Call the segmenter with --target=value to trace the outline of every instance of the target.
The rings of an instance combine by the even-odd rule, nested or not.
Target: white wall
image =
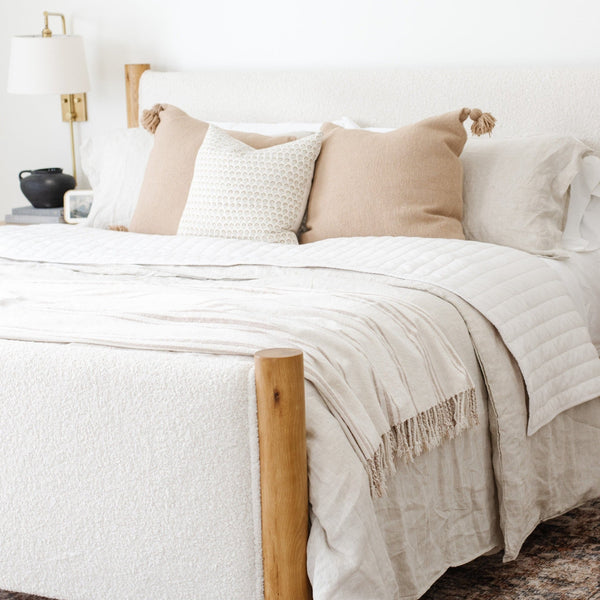
[[[88,96],[89,121],[77,128],[80,139],[103,130],[125,126],[123,63],[150,62],[156,69],[187,70],[203,67],[247,67],[351,66],[438,63],[462,64],[569,63],[600,61],[600,3],[596,0],[497,0],[275,0],[215,0],[211,2],[186,0],[23,0],[0,0],[0,219],[12,207],[26,203],[18,188],[17,174],[21,169],[59,166],[70,172],[69,127],[61,121],[58,97],[9,95],[5,92],[10,36],[41,32],[43,9],[64,12],[70,32],[84,35],[92,89]],[[53,22],[55,31],[60,31],[58,22]]]

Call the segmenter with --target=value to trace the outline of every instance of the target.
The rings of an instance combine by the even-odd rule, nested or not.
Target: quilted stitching
[[[177,236],[156,236],[100,230],[77,226],[3,227],[0,233],[0,256],[11,259],[74,264],[207,265],[271,265],[285,267],[321,267],[368,272],[437,285],[462,297],[494,324],[521,368],[529,396],[530,412],[528,431],[530,435],[563,411],[600,395],[600,361],[585,326],[564,284],[540,258],[510,248],[470,241],[396,237],[331,239],[301,246],[293,246],[226,239]]]

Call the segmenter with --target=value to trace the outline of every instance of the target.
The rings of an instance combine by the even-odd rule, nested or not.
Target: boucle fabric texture
[[[600,600],[600,539],[598,533],[600,529],[600,498],[538,526],[527,541],[518,560],[508,564],[502,564],[501,555],[483,557],[460,567],[449,569],[420,600]],[[0,600],[46,600],[37,596],[0,591]]]
[[[133,232],[172,235],[176,234],[179,223],[188,195],[194,171],[194,165],[197,154],[210,124],[191,117],[176,107],[169,105],[159,105],[144,115],[144,122],[150,131],[154,130],[154,145],[149,157],[137,204],[128,229]],[[278,136],[274,137],[244,132],[229,132],[232,136],[255,148],[264,148],[294,140],[294,136]]]
[[[364,130],[346,129],[330,124],[325,124],[322,150],[316,164],[313,185],[309,199],[306,228],[300,239],[304,243],[334,237],[379,236],[391,235],[395,236],[430,237],[464,239],[462,227],[462,166],[459,157],[468,137],[462,123],[470,113],[466,108],[428,119],[387,133],[377,133]]]
[[[0,409],[4,426],[0,438],[2,473],[0,525],[0,581],[3,589],[29,591],[61,600],[84,598],[89,600],[130,599],[236,598],[252,600],[263,599],[258,444],[253,361],[239,357],[125,350],[91,345],[26,343],[0,340],[3,374],[13,385],[0,389]]]
[[[194,171],[187,200],[176,234],[201,236],[244,239],[278,243],[297,244],[296,232],[300,226],[305,210],[312,179],[315,161],[321,146],[321,132],[292,142],[258,150],[234,138],[211,124],[196,157]]]

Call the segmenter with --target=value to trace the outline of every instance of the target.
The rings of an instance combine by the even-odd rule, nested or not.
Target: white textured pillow
[[[93,227],[106,228],[113,226],[128,226],[136,206],[147,163],[153,144],[153,136],[142,128],[117,130],[88,139],[81,145],[81,155],[82,167],[88,178],[94,193],[94,200],[86,224]]]
[[[500,140],[469,140],[461,156],[464,169],[464,207],[463,226],[467,239],[509,246],[537,254],[549,256],[560,256],[564,254],[561,248],[562,233],[565,226],[569,186],[582,167],[582,159],[592,150],[574,137],[535,136]]]
[[[198,152],[188,198],[177,231],[178,235],[234,238],[293,244],[297,243],[296,232],[300,225],[305,210],[312,179],[315,161],[319,153],[321,144],[321,134],[317,133],[292,142],[258,150],[236,140],[220,129],[211,125]]]

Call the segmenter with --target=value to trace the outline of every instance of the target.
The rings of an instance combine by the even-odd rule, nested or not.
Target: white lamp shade
[[[49,37],[35,36],[20,36],[12,37],[8,79],[8,92],[22,94],[71,94],[89,91],[89,80],[86,65],[83,41],[80,36],[57,35]]]

